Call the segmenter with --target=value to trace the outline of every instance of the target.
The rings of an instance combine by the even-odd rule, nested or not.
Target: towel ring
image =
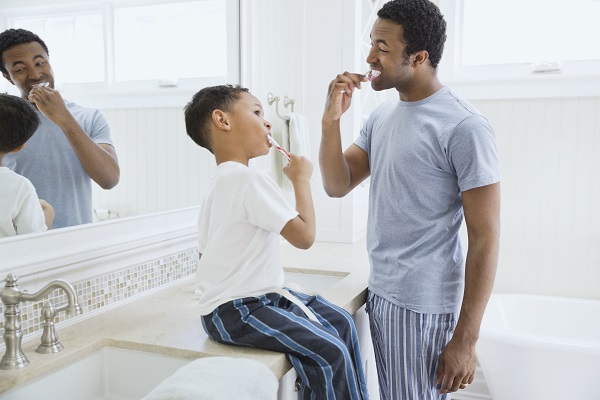
[[[291,112],[294,112],[294,108],[295,100],[293,99],[288,98],[288,96],[286,95],[283,102],[285,108],[287,108],[289,104]]]
[[[267,97],[267,101],[269,105],[272,105],[274,102],[276,106],[276,115],[280,118],[286,121],[290,119],[287,115],[282,116],[279,112],[278,108],[279,100],[280,100],[279,96],[275,96],[270,92],[269,92]],[[286,95],[284,98],[284,106],[286,109],[288,105],[291,105],[291,110],[293,113],[293,108],[295,101],[294,99],[289,99]]]

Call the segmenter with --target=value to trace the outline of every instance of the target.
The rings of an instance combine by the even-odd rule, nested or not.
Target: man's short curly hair
[[[7,153],[11,152],[27,142],[36,131],[40,123],[40,119],[34,107],[25,100],[19,97],[12,95],[0,93],[0,153]]]
[[[228,85],[230,84],[203,88],[195,94],[190,102],[185,106],[184,111],[187,134],[195,143],[213,153],[210,123],[213,111],[218,109],[227,112],[232,110],[236,101],[240,99],[241,93],[250,91],[238,85]]]
[[[428,0],[393,0],[384,4],[377,14],[379,18],[386,19],[398,24],[402,25],[404,33],[403,38],[406,45],[406,56],[408,56],[422,50],[426,50],[428,52],[431,65],[434,69],[437,68],[442,56],[445,41],[447,37],[446,32],[446,23],[439,9],[435,4]]]
[[[47,46],[43,40],[37,35],[27,30],[21,29],[8,29],[1,33],[0,34],[0,71],[5,74],[9,74],[4,65],[3,54],[6,50],[18,45],[33,42],[38,42],[44,49],[47,55],[49,55],[49,51]]]

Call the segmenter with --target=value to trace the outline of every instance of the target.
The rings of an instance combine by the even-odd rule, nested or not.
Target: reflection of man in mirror
[[[59,92],[54,89],[54,75],[49,61],[47,45],[34,33],[21,29],[8,29],[0,34],[0,68],[5,78],[19,89],[22,97],[35,105],[41,121],[40,126],[21,152],[6,155],[4,165],[29,179],[33,184],[39,196],[53,205],[56,216],[52,227],[57,228],[92,222],[92,212],[91,183],[92,179],[104,189],[110,189],[118,184],[120,173],[116,152],[113,146],[108,123],[99,110],[82,107],[72,102],[64,100]]]

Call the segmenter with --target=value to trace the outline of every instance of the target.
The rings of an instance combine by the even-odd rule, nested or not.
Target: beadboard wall
[[[600,169],[597,164],[600,156],[600,97],[585,98],[485,101],[473,102],[490,120],[496,131],[501,163],[502,185],[502,228],[499,270],[495,286],[496,292],[518,292],[600,299]]]
[[[182,107],[170,108],[123,108],[102,110],[110,125],[112,136],[119,159],[121,174],[120,183],[108,192],[93,184],[93,205],[101,219],[107,217],[106,210],[111,210],[111,217],[118,216],[122,218],[198,205],[205,191],[209,177],[213,175],[216,165],[212,154],[196,145],[186,134]]]
[[[501,163],[502,183],[502,228],[500,266],[495,288],[499,292],[523,292],[600,299],[600,169],[597,165],[600,155],[600,97],[557,99],[481,100],[473,102],[490,120],[496,131]],[[125,217],[131,208],[145,213],[167,208],[174,204],[197,205],[205,189],[206,181],[215,169],[212,155],[192,143],[185,134],[182,110],[174,108],[164,109],[132,109],[104,110],[111,125],[122,168],[122,184],[110,191],[94,190],[94,204],[104,208],[115,208]],[[313,130],[311,141],[318,143],[320,132]],[[317,209],[322,205],[317,201]]]

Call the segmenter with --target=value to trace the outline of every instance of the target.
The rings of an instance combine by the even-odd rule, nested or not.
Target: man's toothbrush
[[[368,71],[367,71],[363,74],[362,75],[366,77],[369,82],[371,82],[382,73],[380,72],[382,71],[369,69]],[[340,93],[345,93],[345,90],[340,90]]]
[[[290,156],[288,152],[280,146],[274,138],[270,135],[269,134],[269,139],[272,145],[274,145],[279,152],[285,156],[288,160],[288,161],[290,160]]]

